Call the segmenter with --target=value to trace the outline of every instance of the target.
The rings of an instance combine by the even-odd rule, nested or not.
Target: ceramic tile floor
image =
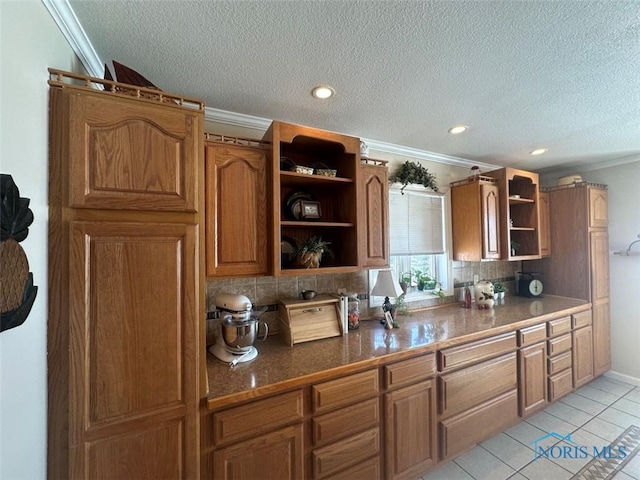
[[[593,446],[601,447],[608,445],[631,425],[640,426],[640,388],[606,377],[600,377],[509,429],[502,432],[482,443],[471,450],[417,480],[568,480],[593,458],[539,458],[534,460],[534,441],[553,431],[565,437],[570,432],[572,441],[579,445],[588,446],[590,452]],[[640,452],[612,478],[616,480],[640,480]],[[566,441],[553,438],[543,446],[570,446]]]

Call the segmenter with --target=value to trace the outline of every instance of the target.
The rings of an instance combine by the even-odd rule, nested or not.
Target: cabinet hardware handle
[[[303,313],[312,313],[314,314],[322,311],[324,309],[321,307],[317,308],[314,308],[303,310]]]

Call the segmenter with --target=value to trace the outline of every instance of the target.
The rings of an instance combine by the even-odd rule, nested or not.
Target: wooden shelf
[[[509,197],[509,204],[511,205],[524,204],[529,204],[536,203],[534,199],[525,198],[521,198]]]
[[[537,230],[533,227],[521,227],[513,226],[515,227],[510,227],[510,230],[513,231],[533,231]]]
[[[280,182],[281,186],[286,186],[290,185],[301,186],[315,184],[353,184],[354,180],[350,178],[336,177],[330,177],[319,175],[315,175],[303,174],[294,172],[280,171]]]
[[[329,222],[307,221],[281,221],[281,226],[300,227],[330,227],[349,228],[354,226],[354,223],[336,222]]]

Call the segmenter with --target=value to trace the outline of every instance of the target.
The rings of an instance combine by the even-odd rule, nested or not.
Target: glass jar
[[[360,324],[360,319],[359,300],[356,294],[350,294],[348,298],[348,329],[353,330],[359,328]]]

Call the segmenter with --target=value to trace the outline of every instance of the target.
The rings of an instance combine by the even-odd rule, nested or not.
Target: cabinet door
[[[361,208],[365,210],[361,212],[360,218],[365,220],[360,224],[363,231],[360,236],[360,249],[361,264],[364,268],[389,266],[389,211],[388,174],[387,167],[363,164],[361,167],[360,186],[362,192],[361,199]]]
[[[589,188],[589,224],[590,228],[606,228],[608,225],[608,211],[607,190],[596,188]]]
[[[197,478],[199,464],[198,413],[198,386],[200,353],[198,339],[199,320],[201,315],[198,289],[197,246],[198,231],[195,225],[91,222],[72,222],[70,227],[69,302],[70,321],[69,361],[70,371],[69,412],[70,469],[74,478]]]
[[[304,477],[303,426],[299,424],[280,429],[225,448],[213,453],[214,479],[225,480],[269,479],[288,480],[296,480]]]
[[[574,388],[578,388],[588,382],[593,378],[593,349],[592,326],[587,326],[573,332],[573,384]]]
[[[436,463],[436,421],[435,398],[435,385],[433,381],[429,380],[385,394],[386,428],[385,448],[386,454],[386,478],[390,479],[405,478],[416,478],[425,472],[427,468]]]
[[[268,248],[267,164],[265,151],[259,149],[244,147],[208,144],[206,150],[206,275],[211,276],[267,275],[268,271],[267,255]]]
[[[497,185],[493,184],[481,184],[482,211],[483,243],[483,259],[500,259],[500,253],[499,210],[499,189]]]
[[[551,255],[551,246],[550,217],[549,194],[545,192],[539,192],[539,205],[540,245],[540,250],[541,256],[546,257]]]
[[[593,342],[594,376],[597,376],[607,371],[611,368],[611,345],[610,322],[610,307],[609,302],[600,302],[593,305]]]
[[[546,343],[542,342],[523,349],[518,352],[519,368],[519,404],[520,416],[524,417],[544,407],[546,403],[547,395],[546,387],[547,381],[547,372]]]
[[[198,198],[198,166],[202,145],[202,113],[185,109],[169,107],[165,104],[157,105],[132,99],[100,94],[72,92],[68,94],[69,110],[64,116],[69,125],[69,138],[73,139],[68,146],[69,164],[69,203],[71,207],[113,209],[179,211],[196,211]]]
[[[605,231],[597,231],[590,234],[591,246],[591,300],[593,304],[609,300],[609,264],[608,233]]]

